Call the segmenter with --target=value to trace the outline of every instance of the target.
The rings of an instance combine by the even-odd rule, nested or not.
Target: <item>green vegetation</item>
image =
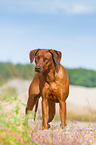
[[[29,80],[31,80],[34,76],[35,75],[34,66],[33,64],[24,64],[26,65],[17,64],[15,65],[9,62],[7,63],[0,63],[0,85],[1,85],[7,81],[11,79],[18,78]]]
[[[25,104],[21,103],[21,100],[17,100],[17,97],[13,97],[15,96],[7,98],[6,97],[6,102],[12,104],[15,100],[15,104],[16,103],[14,108],[9,112],[5,112],[2,103],[0,103],[0,145],[22,145],[20,144],[29,145],[35,145],[37,144],[33,142],[31,136],[31,129],[29,125],[28,124],[28,118],[29,118],[26,114],[26,116],[22,114],[20,114],[20,109],[21,105],[24,105],[25,107]]]
[[[80,69],[67,69],[68,74],[69,76],[69,80],[71,85],[75,85],[89,87],[96,87],[96,71],[84,69],[82,68],[78,68]]]
[[[9,62],[7,63],[0,63],[0,85],[1,85],[8,80],[15,78],[19,78],[28,80],[32,80],[33,76],[34,78],[35,72],[34,65],[32,64],[27,64],[23,65],[21,64],[17,64],[15,65]],[[67,67],[67,71],[69,76],[69,81],[71,85],[76,85],[88,87],[96,87],[96,71],[79,68],[77,69],[68,69]]]

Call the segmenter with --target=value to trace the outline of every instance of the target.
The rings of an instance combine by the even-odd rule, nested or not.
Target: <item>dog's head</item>
[[[61,57],[62,53],[59,51],[54,50],[50,49],[34,49],[36,50],[32,50],[29,55],[30,59],[31,64],[32,63],[35,57],[36,68],[35,66],[35,71],[39,72],[43,72],[51,69],[53,65],[54,65],[57,73],[59,70]]]

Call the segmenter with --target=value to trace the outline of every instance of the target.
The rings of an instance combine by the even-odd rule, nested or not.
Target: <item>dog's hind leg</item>
[[[29,88],[29,97],[27,102],[27,107],[26,107],[26,114],[28,114],[28,112],[29,110],[32,110],[35,104],[37,104],[38,100],[40,98],[40,91],[39,91],[39,77],[38,77],[38,74],[36,74],[33,80],[31,83]],[[37,106],[35,111],[37,111]],[[37,105],[38,106],[38,105]]]
[[[28,111],[32,110],[34,106],[38,101],[39,97],[39,95],[34,94],[28,98],[28,100],[26,110],[26,114],[28,114]],[[37,109],[37,107],[35,108]],[[35,111],[37,112],[37,110]]]

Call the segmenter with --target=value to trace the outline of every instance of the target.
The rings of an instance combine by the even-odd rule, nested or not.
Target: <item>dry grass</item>
[[[75,106],[74,105],[71,111],[71,109],[67,109],[67,118],[68,122],[70,120],[80,121],[83,122],[81,121],[88,122],[96,122],[96,111],[90,110],[88,109],[87,111],[84,107],[84,111],[81,106],[81,111],[78,109],[77,111]],[[59,105],[60,104],[56,104],[56,113],[54,118],[53,121],[54,122],[60,121]],[[42,112],[41,101],[39,101],[39,108],[38,109],[36,118],[39,120],[43,119],[42,118]]]
[[[8,98],[12,97],[13,96],[17,96],[17,93],[16,88],[12,87],[8,87],[3,89],[2,89],[0,93],[0,100],[3,101],[7,99]]]

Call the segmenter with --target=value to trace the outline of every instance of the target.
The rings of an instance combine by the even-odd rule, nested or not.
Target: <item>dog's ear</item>
[[[52,55],[55,66],[57,73],[59,70],[60,66],[60,62],[62,55],[63,54],[59,51],[53,50],[51,49],[49,50]]]
[[[30,51],[29,56],[31,64],[32,63],[34,59],[36,54],[40,49],[37,49]]]

